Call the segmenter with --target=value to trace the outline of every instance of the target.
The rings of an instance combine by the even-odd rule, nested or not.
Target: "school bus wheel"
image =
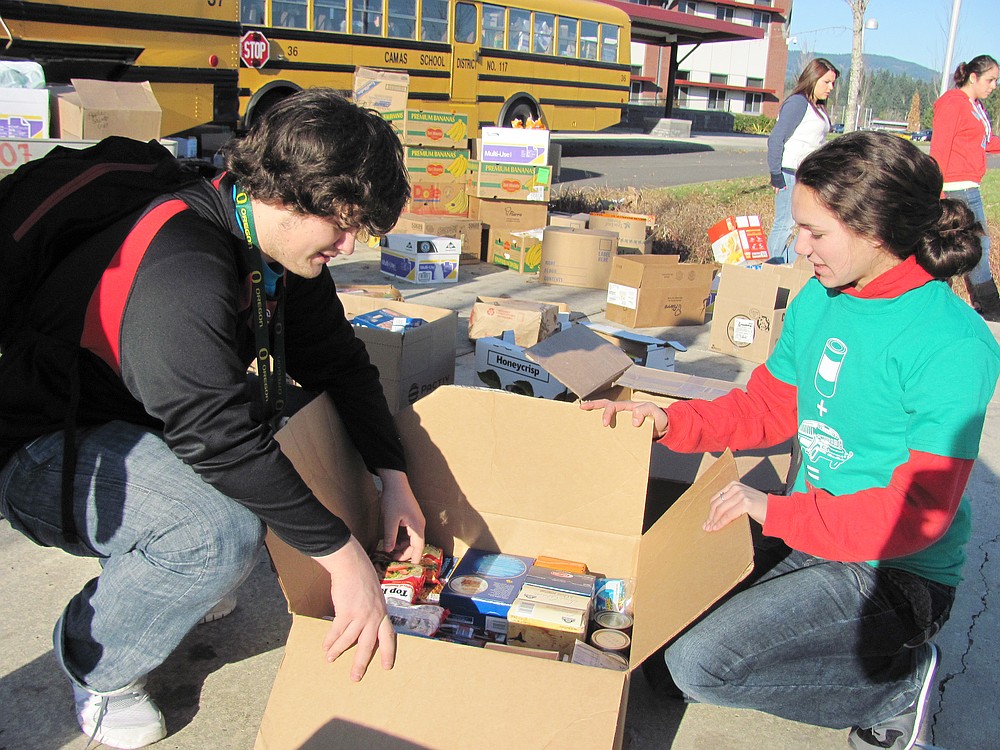
[[[540,115],[537,105],[529,99],[521,98],[511,102],[503,112],[501,116],[501,120],[499,124],[504,127],[512,127],[514,120],[520,120],[522,125],[526,125],[528,119],[536,120],[540,119]]]
[[[279,87],[281,88],[273,88],[262,95],[256,102],[252,102],[249,107],[244,122],[244,126],[247,130],[257,119],[262,117],[274,104],[295,93],[298,89]]]

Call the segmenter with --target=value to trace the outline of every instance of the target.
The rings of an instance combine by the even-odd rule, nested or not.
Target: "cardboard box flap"
[[[124,86],[113,82],[89,79],[70,79],[80,102],[85,109],[92,110],[108,109],[117,110],[160,112],[161,108],[156,99],[148,82]]]
[[[351,651],[330,665],[320,645],[329,627],[329,622],[298,617],[294,620],[255,743],[256,750],[357,750],[370,747],[382,750],[422,750],[428,748],[474,748],[492,744],[498,747],[561,750],[621,747],[616,732],[627,695],[628,673],[532,658],[416,637],[399,636],[395,670],[382,671],[376,655],[361,683],[350,682]],[[483,701],[486,695],[509,697],[500,714],[491,714],[493,730],[485,734],[482,719],[489,713]],[[439,718],[427,721],[426,707],[407,700],[433,694]]]
[[[727,393],[739,385],[736,383],[640,366],[634,366],[621,375],[613,384],[630,388],[633,390],[673,397],[679,399],[700,399],[711,400]]]
[[[618,347],[583,325],[573,325],[525,350],[525,355],[548,371],[577,395],[583,399],[607,386],[634,364],[629,356]]]
[[[379,535],[379,500],[373,480],[355,449],[330,399],[324,395],[315,399],[296,413],[276,435],[282,450],[302,477],[309,477],[309,485],[319,500],[346,523],[352,533],[366,549],[370,549]],[[269,531],[267,545],[291,612],[316,617],[331,614],[330,579],[325,570],[311,558],[291,547]]]
[[[716,300],[731,297],[755,302],[765,309],[774,309],[778,290],[782,286],[781,277],[774,266],[765,265],[758,269],[747,268],[742,266],[728,265],[723,268]]]
[[[503,518],[527,521],[536,526],[592,530],[609,541],[615,534],[639,541],[645,506],[635,498],[644,498],[649,474],[651,432],[625,424],[609,431],[602,426],[600,413],[583,411],[577,404],[528,398],[503,391],[444,385],[397,415],[397,423],[405,446],[409,479],[427,519],[427,539],[449,551],[475,545],[518,554],[556,554],[548,549],[523,549],[506,546],[499,529],[514,527]],[[587,472],[569,471],[567,461],[586,460]],[[531,434],[530,457],[524,455],[525,436]]]
[[[640,549],[634,598],[635,618],[632,634],[630,664],[635,668],[666,642],[673,638],[718,600],[720,591],[728,591],[751,572],[754,563],[749,519],[743,515],[719,531],[707,532],[702,529],[712,496],[739,478],[732,452],[726,451],[660,518],[644,535]]]

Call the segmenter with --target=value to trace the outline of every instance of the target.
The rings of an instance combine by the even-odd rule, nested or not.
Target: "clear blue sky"
[[[877,19],[878,30],[866,30],[864,38],[864,53],[889,56],[916,63],[936,71],[941,70],[946,54],[953,0],[870,0],[865,17]],[[789,49],[827,54],[850,53],[852,41],[852,12],[847,0],[794,0],[789,35],[797,38],[797,44],[791,45]],[[962,0],[950,72],[960,63],[980,54],[989,54],[1000,60],[1000,0]]]

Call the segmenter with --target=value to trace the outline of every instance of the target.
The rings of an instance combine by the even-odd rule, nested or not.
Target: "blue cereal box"
[[[506,619],[510,608],[521,588],[528,571],[534,562],[534,558],[470,549],[460,560],[440,596],[440,604],[451,612],[453,616],[468,617],[476,627],[495,632],[507,632]]]

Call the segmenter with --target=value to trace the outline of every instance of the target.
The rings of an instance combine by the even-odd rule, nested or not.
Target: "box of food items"
[[[423,572],[408,569],[387,580],[387,607],[399,634],[394,669],[382,670],[377,655],[360,684],[350,681],[352,651],[329,664],[321,647],[332,614],[329,577],[316,562],[269,535],[268,547],[291,611],[292,625],[258,735],[257,748],[473,747],[497,744],[496,721],[427,720],[420,696],[433,695],[432,706],[446,711],[503,698],[505,720],[501,746],[520,748],[621,748],[631,672],[751,572],[752,556],[749,522],[743,518],[712,534],[702,529],[710,498],[738,476],[730,453],[722,455],[656,520],[645,515],[652,428],[634,428],[627,419],[605,428],[600,412],[583,411],[579,406],[488,390],[445,386],[397,414],[411,485],[427,520]],[[377,490],[328,399],[323,395],[294,416],[277,436],[284,452],[323,503],[345,520],[356,538],[379,559],[374,541],[380,536]],[[525,445],[530,432],[531,460],[512,460]]]

